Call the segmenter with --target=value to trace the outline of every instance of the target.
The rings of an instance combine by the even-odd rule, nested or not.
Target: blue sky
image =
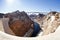
[[[43,12],[56,11],[60,11],[60,0],[15,0],[11,1],[7,0],[0,0],[0,13],[3,13],[10,12],[18,10],[22,11],[31,12],[31,11],[34,12]]]

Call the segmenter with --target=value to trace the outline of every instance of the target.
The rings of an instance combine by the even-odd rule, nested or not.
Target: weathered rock
[[[45,18],[45,15],[44,14],[41,14],[37,15],[37,16],[34,21],[38,23],[40,26],[41,27],[42,22]]]
[[[33,32],[33,27],[34,29],[33,25],[33,22],[24,11],[22,12],[17,11],[15,12],[9,13],[4,15],[5,18],[9,18],[10,19],[9,22],[9,26],[15,34],[17,36],[31,36]],[[30,31],[27,35],[25,34],[29,31]]]
[[[8,24],[9,20],[9,18],[1,18],[3,26],[4,32],[8,34],[15,35],[15,33],[13,33],[13,32],[10,28]]]
[[[42,27],[43,31],[43,35],[45,35],[55,32],[55,31],[58,27],[60,24],[60,14],[57,12],[50,12],[46,17],[43,22]]]

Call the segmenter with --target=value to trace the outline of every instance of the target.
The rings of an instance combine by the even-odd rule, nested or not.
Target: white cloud
[[[10,5],[14,3],[14,0],[6,0],[6,2],[9,6]]]

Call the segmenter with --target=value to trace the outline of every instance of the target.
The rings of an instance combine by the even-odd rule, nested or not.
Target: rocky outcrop
[[[60,24],[60,14],[57,12],[50,12],[45,18],[43,21],[42,27],[43,31],[43,35],[45,35],[55,32],[55,31],[58,27]]]
[[[14,32],[16,36],[31,36],[33,32],[33,27],[34,29],[33,24],[33,22],[24,11],[22,12],[16,11],[14,12],[5,14],[4,16],[5,18],[9,18],[9,26],[13,32]],[[29,33],[29,31],[30,31],[30,32]],[[27,35],[27,33],[28,33],[28,34]]]
[[[46,15],[42,17],[36,19],[36,22],[39,24],[43,31],[42,35],[47,35],[56,31],[56,30],[60,24],[60,13],[53,11],[51,12],[50,12]]]
[[[47,15],[41,14],[39,13],[34,20],[36,22],[40,25],[41,28],[42,21],[46,18],[44,17]]]
[[[38,17],[39,15],[39,18],[42,18],[46,15],[42,14],[39,13]]]

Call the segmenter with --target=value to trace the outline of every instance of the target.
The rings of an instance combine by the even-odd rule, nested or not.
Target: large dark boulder
[[[19,11],[15,11],[15,12],[5,14],[4,16],[5,18],[9,18],[9,26],[13,32],[14,32],[16,36],[31,36],[33,32],[34,27],[33,26],[33,22],[24,11],[20,12]]]

